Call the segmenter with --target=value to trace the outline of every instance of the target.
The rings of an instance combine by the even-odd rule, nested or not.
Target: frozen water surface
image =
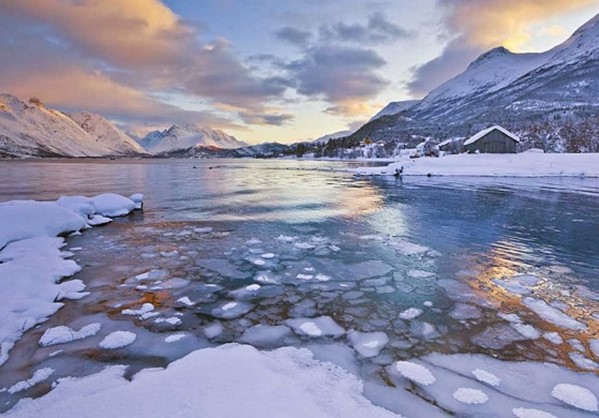
[[[331,362],[364,380],[364,393],[370,401],[402,416],[591,417],[597,410],[599,349],[598,234],[589,225],[599,224],[596,206],[599,184],[596,180],[409,179],[402,182],[388,179],[356,179],[346,173],[322,169],[332,165],[344,170],[346,163],[263,161],[222,161],[210,171],[208,161],[171,161],[19,163],[19,189],[9,181],[15,163],[0,163],[0,199],[55,199],[62,194],[101,195],[109,190],[128,196],[135,190],[145,193],[144,210],[66,238],[69,256],[82,267],[70,286],[60,286],[71,298],[45,322],[29,330],[15,344],[6,363],[0,366],[0,413],[9,410],[20,398],[44,396],[58,378],[91,375],[116,364],[127,364],[126,379],[144,369],[164,367],[198,349],[239,342],[267,351],[288,346],[308,348],[317,360]],[[110,197],[99,198],[107,214],[112,212]],[[85,211],[84,201],[64,201]]]

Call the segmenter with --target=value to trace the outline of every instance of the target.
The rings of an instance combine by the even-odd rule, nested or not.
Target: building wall
[[[494,130],[472,144],[465,146],[465,150],[468,152],[474,152],[478,151],[481,153],[516,153],[517,142],[499,130]]]

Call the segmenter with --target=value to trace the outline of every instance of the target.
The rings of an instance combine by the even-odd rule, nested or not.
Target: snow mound
[[[82,327],[78,332],[66,326],[60,326],[52,328],[48,328],[41,337],[39,343],[40,346],[48,346],[70,342],[86,338],[95,335],[100,330],[101,326],[99,323],[93,323]]]
[[[472,373],[478,381],[488,384],[492,386],[499,386],[501,383],[501,379],[499,378],[495,375],[485,370],[481,369],[476,369],[472,371]]]
[[[594,412],[599,411],[598,401],[596,397],[589,389],[573,384],[562,383],[555,386],[550,394],[557,399],[567,404],[583,410]]]
[[[43,368],[35,371],[31,378],[17,383],[12,386],[7,390],[9,394],[14,394],[26,390],[43,381],[50,377],[55,371],[51,368]]]
[[[60,379],[55,389],[41,398],[22,400],[8,413],[7,417],[20,417],[43,416],[48,418],[71,416],[75,410],[78,417],[133,416],[166,416],[173,417],[186,416],[262,418],[273,415],[292,418],[314,417],[377,418],[398,416],[382,408],[375,406],[363,396],[363,383],[355,377],[336,365],[316,361],[307,349],[284,348],[269,352],[261,352],[249,346],[232,344],[195,351],[169,365],[166,369],[141,371],[130,382],[124,378],[125,366],[108,367],[102,372],[80,379],[70,378]]]

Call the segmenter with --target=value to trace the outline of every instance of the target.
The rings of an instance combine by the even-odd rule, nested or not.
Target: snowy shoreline
[[[81,269],[77,263],[69,258],[73,256],[72,252],[60,250],[67,244],[63,236],[70,233],[78,233],[93,226],[107,223],[112,221],[111,217],[127,215],[136,209],[141,209],[143,202],[143,195],[137,194],[128,198],[116,194],[108,193],[89,198],[78,196],[64,196],[53,202],[27,201],[12,201],[0,203],[0,284],[3,290],[0,303],[0,367],[8,360],[10,351],[25,332],[36,325],[45,321],[64,305],[60,300],[77,299],[87,296],[84,283],[80,280],[62,280],[72,276]]]
[[[414,159],[406,158],[398,160],[385,167],[363,167],[353,170],[357,176],[392,176],[403,167],[402,176],[442,176],[505,177],[582,177],[595,178],[599,177],[599,153],[579,154],[547,154],[531,152],[516,154],[465,154],[444,156],[439,158],[425,157]]]

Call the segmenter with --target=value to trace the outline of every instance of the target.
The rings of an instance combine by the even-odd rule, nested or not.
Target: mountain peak
[[[477,67],[492,60],[514,54],[506,48],[502,46],[499,46],[488,51],[482,54],[474,61],[469,65],[468,69],[472,69]]]

